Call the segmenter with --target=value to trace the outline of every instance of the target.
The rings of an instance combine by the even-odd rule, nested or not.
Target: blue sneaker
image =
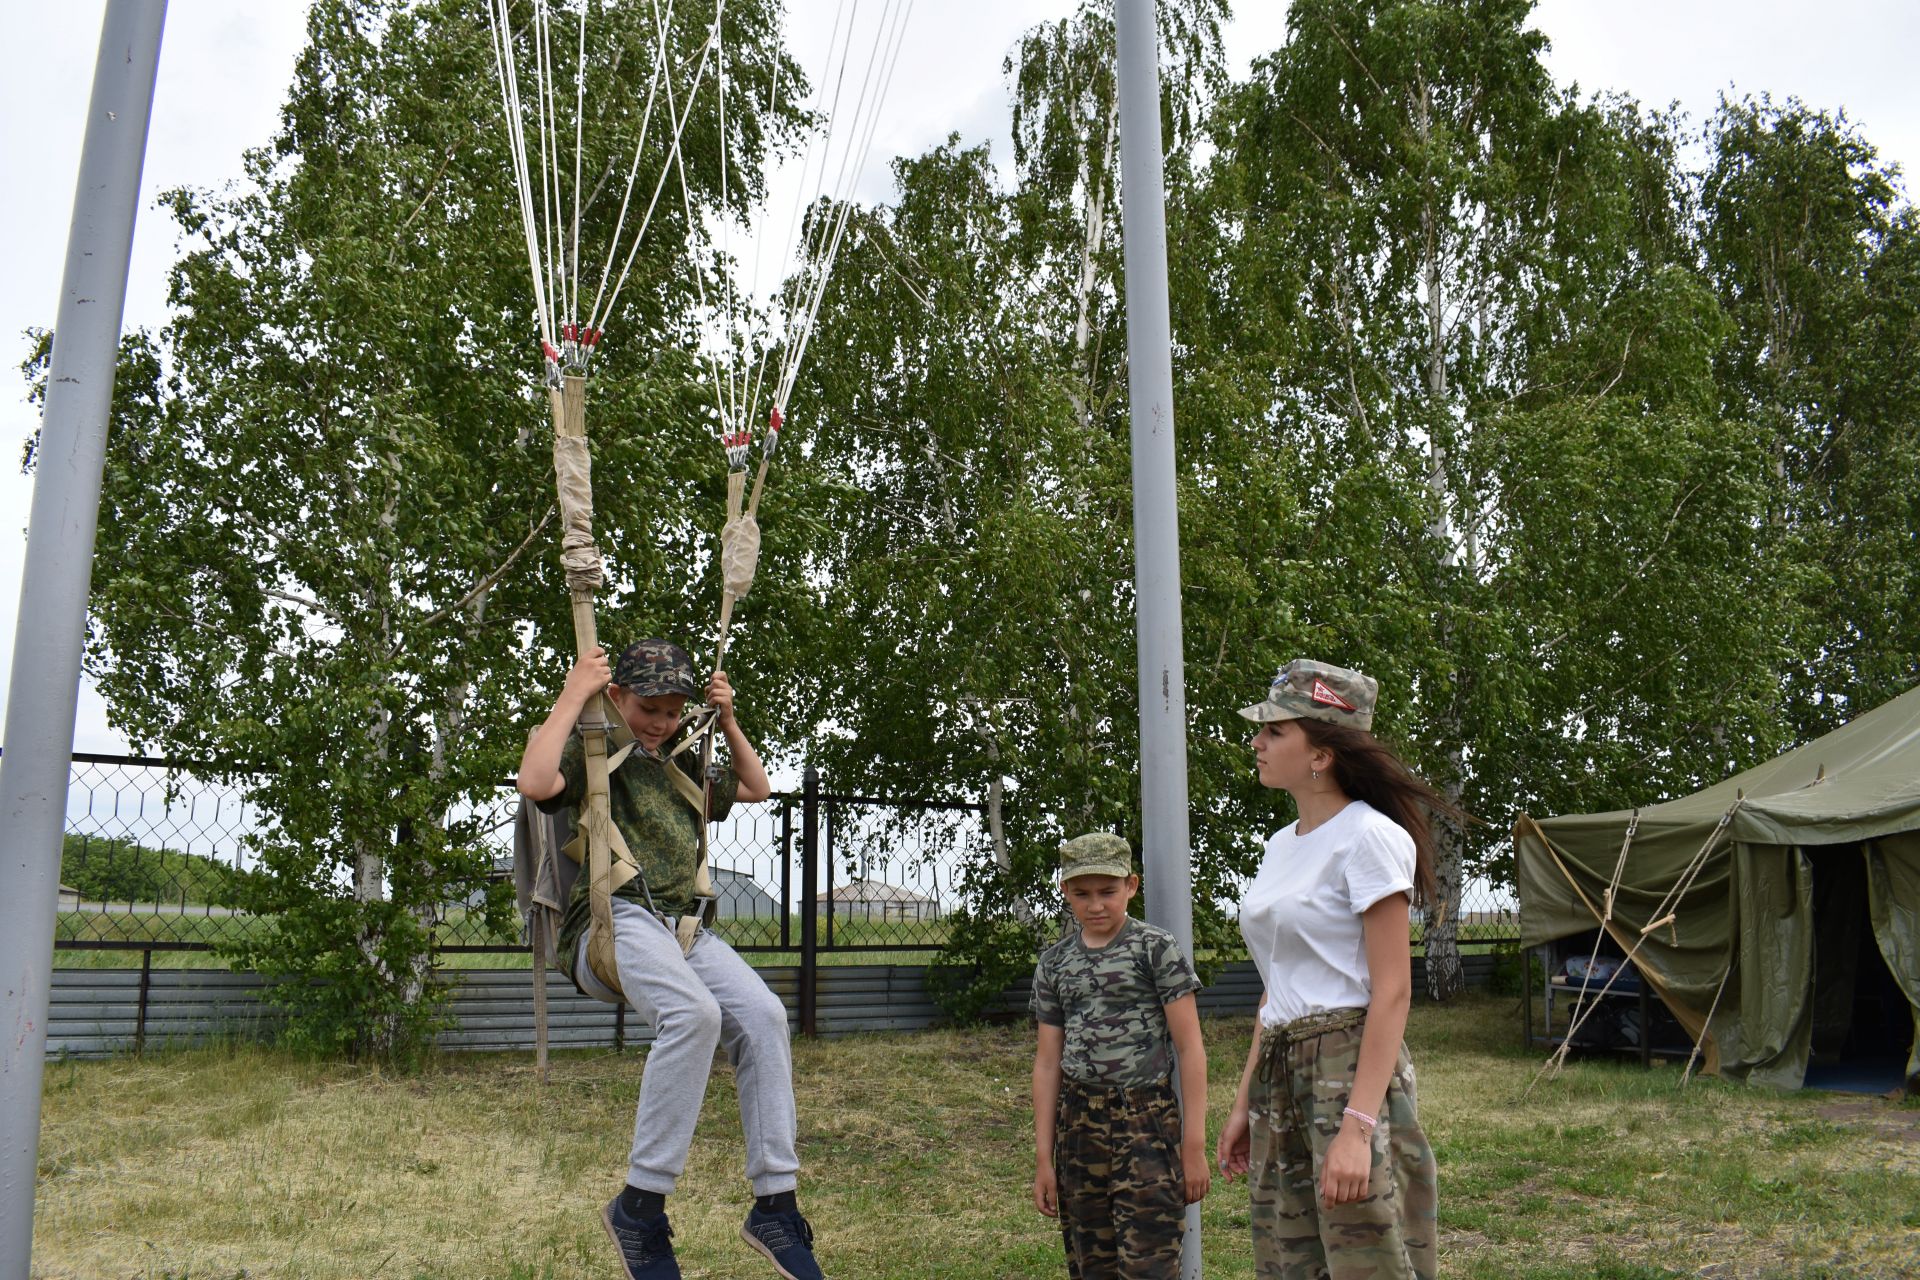
[[[740,1233],[743,1240],[767,1258],[784,1280],[826,1280],[812,1254],[813,1230],[799,1211],[764,1214],[756,1208],[751,1209]]]
[[[653,1218],[631,1218],[621,1211],[617,1197],[603,1209],[602,1220],[608,1235],[618,1249],[627,1280],[681,1280],[681,1273],[670,1240],[672,1231],[665,1213]]]

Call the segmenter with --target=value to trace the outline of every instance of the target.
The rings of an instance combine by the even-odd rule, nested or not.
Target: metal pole
[[[1161,124],[1154,0],[1119,0],[1117,7],[1117,82],[1122,169],[1122,206],[1131,428],[1139,672],[1143,866],[1148,920],[1172,933],[1189,958],[1192,954],[1191,890],[1179,548]],[[1201,1274],[1199,1205],[1187,1207],[1182,1264],[1182,1280],[1198,1280]],[[1204,1123],[1204,1117],[1187,1117],[1186,1123]]]
[[[131,249],[165,10],[164,0],[109,0],[103,22],[69,234],[36,470],[0,766],[0,1280],[27,1280],[30,1271],[42,1084],[60,856],[104,453]]]

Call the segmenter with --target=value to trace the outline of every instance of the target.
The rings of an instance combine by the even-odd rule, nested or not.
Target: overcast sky
[[[1627,93],[1651,105],[1677,103],[1697,122],[1710,114],[1721,92],[1795,95],[1817,107],[1845,109],[1884,156],[1909,168],[1920,159],[1920,95],[1913,91],[1913,53],[1920,48],[1920,7],[1900,0],[1621,0],[1546,0],[1532,20],[1553,41],[1548,63],[1560,81]],[[0,60],[0,240],[7,248],[0,280],[0,670],[10,672],[30,486],[19,473],[20,446],[37,426],[16,368],[25,353],[24,328],[53,324],[103,0],[0,0],[0,24],[12,52]],[[156,192],[183,185],[213,187],[238,176],[241,151],[268,140],[303,35],[304,7],[293,0],[172,0],[162,55],[126,312],[129,328],[164,323],[165,278],[176,248],[173,228],[152,206]],[[1000,63],[1025,26],[1072,11],[1074,0],[918,0],[869,171],[880,174],[888,156],[919,153],[951,132],[993,140],[996,159],[1006,160],[1007,98]],[[1235,76],[1279,42],[1285,28],[1283,0],[1238,0],[1227,46]],[[97,695],[82,689],[75,749],[123,750]],[[790,0],[794,30],[814,30],[832,14],[828,0]],[[813,54],[804,35],[794,46],[803,60]]]

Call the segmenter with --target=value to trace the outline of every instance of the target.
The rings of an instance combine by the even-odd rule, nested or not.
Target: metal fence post
[[[780,944],[783,949],[792,947],[791,934],[792,910],[793,905],[792,890],[791,862],[793,829],[792,818],[793,801],[791,795],[782,795],[781,800],[780,874],[781,896]]]
[[[824,864],[826,871],[823,902],[826,919],[826,931],[827,945],[830,949],[836,945],[835,899],[834,894],[836,840],[839,823],[837,802],[830,798],[826,802],[826,833],[824,855]]]
[[[152,948],[142,950],[142,958],[138,992],[134,1052],[137,1057],[144,1052],[151,986],[152,968]]]
[[[817,889],[819,821],[819,777],[816,769],[808,765],[804,776],[802,832],[801,943],[800,984],[798,997],[801,1034],[811,1037],[817,1034],[816,986],[817,981],[818,921]]]

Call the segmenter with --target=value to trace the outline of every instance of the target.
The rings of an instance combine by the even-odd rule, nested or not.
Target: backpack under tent
[[[1920,747],[1920,688],[1915,688],[1825,736],[1698,793],[1640,810],[1518,820],[1515,842],[1523,947],[1533,949],[1592,935],[1597,925],[1691,1037],[1699,1040],[1706,1070],[1734,1079],[1786,1088],[1920,1089]]]

